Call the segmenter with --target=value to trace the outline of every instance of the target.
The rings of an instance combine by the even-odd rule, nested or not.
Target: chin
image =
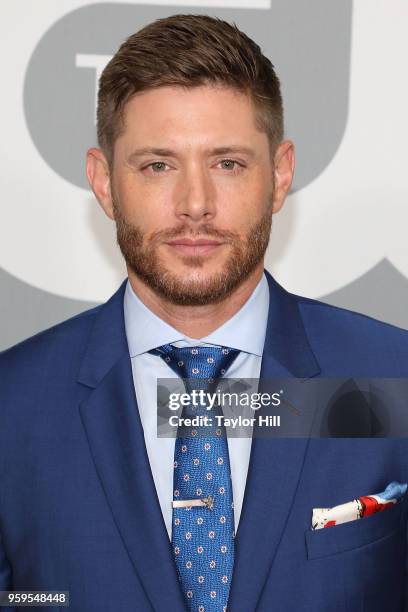
[[[210,273],[218,272],[222,267],[222,261],[220,258],[216,259],[213,257],[197,255],[199,256],[190,256],[177,254],[170,257],[162,257],[155,259],[158,265],[167,272],[173,274],[184,275],[190,271],[194,273],[201,270]]]
[[[213,284],[211,283],[222,275],[223,271],[218,265],[216,269],[208,269],[208,267],[195,267],[189,266],[184,268],[181,270],[169,269],[168,272],[169,276],[173,277],[181,285],[188,286]]]

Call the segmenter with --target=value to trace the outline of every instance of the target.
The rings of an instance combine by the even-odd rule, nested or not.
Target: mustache
[[[117,226],[117,230],[136,240],[141,245],[146,238],[148,243],[158,243],[165,242],[176,239],[183,239],[187,238],[194,239],[199,238],[214,239],[228,243],[233,243],[241,236],[236,232],[228,230],[223,230],[215,228],[209,223],[203,224],[193,230],[190,225],[185,223],[175,227],[170,228],[166,228],[152,232],[148,237],[143,235],[140,229],[128,221],[123,215],[115,200],[113,200],[114,217]]]
[[[216,229],[209,224],[205,224],[193,230],[192,228],[185,225],[179,227],[160,230],[152,233],[150,237],[150,242],[165,242],[170,240],[187,238],[194,239],[198,238],[215,239],[225,242],[232,242],[238,237],[237,233],[227,230]]]

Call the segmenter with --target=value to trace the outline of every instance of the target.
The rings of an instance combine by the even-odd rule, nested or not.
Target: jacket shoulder
[[[374,376],[391,377],[408,376],[408,330],[399,327],[376,319],[367,315],[343,308],[327,304],[318,300],[293,295],[297,302],[310,345],[324,371],[329,375],[333,372],[342,372],[351,369],[362,376]]]
[[[396,338],[400,337],[402,341],[408,341],[408,330],[400,327],[377,319],[368,315],[341,307],[329,304],[318,300],[292,294],[297,301],[302,314],[310,324],[325,326],[336,324],[353,333],[358,333],[375,332]]]
[[[64,321],[50,327],[0,352],[0,370],[8,372],[25,366],[36,367],[43,365],[45,361],[50,364],[54,356],[59,355],[62,351],[65,357],[69,359],[70,355],[82,349],[86,342],[94,322],[103,305],[99,305],[80,313]]]

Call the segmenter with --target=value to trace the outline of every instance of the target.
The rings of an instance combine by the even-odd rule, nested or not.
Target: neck
[[[129,281],[134,291],[144,304],[148,308],[161,319],[186,336],[199,339],[206,336],[215,330],[232,317],[244,304],[249,298],[261,278],[264,265],[262,261],[252,273],[228,296],[220,302],[196,306],[185,306],[172,303],[158,295],[128,268]]]

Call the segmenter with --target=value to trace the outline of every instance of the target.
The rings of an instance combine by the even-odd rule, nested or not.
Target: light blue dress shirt
[[[269,290],[267,280],[264,274],[248,299],[235,315],[210,334],[200,339],[188,338],[168,324],[148,309],[136,294],[128,280],[124,297],[124,308],[125,326],[131,361],[136,397],[150,466],[165,524],[171,541],[173,486],[174,438],[157,438],[157,378],[172,378],[177,376],[161,358],[147,352],[152,349],[167,343],[172,343],[177,347],[207,345],[225,346],[238,349],[240,353],[227,372],[228,378],[259,378],[266,331],[269,303]],[[228,441],[234,504],[235,532],[237,530],[241,512],[248,470],[252,437],[228,437]]]

